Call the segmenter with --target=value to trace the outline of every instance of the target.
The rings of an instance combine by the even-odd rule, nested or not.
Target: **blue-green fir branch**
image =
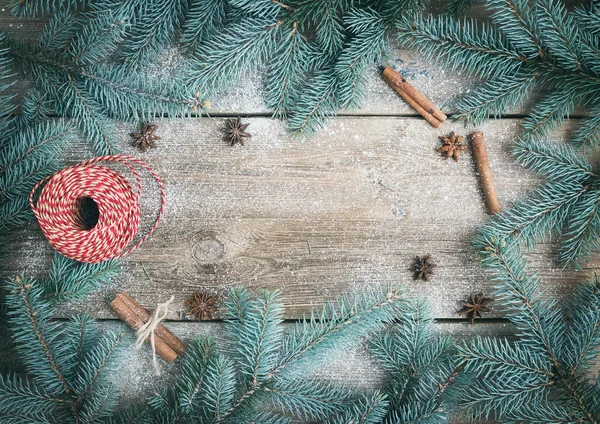
[[[576,23],[582,28],[582,32],[587,32],[596,34],[596,35],[600,33],[600,8],[597,2],[591,1],[581,5],[578,5],[573,12],[573,17]]]
[[[13,38],[2,39],[16,68],[22,76],[34,82],[47,107],[60,116],[70,118],[91,142],[98,154],[109,154],[118,152],[109,116],[124,120],[148,119],[157,114],[168,114],[174,116],[196,113],[203,108],[205,103],[181,81],[165,79],[161,81],[146,74],[128,73],[126,68],[105,64],[106,59],[113,54],[125,34],[124,21],[109,10],[101,8],[96,12],[91,12],[73,17],[61,13],[50,20],[39,45],[22,42]],[[59,40],[53,40],[57,44],[53,49],[48,46],[51,35],[60,35]],[[80,25],[85,27],[79,32]],[[67,25],[70,20],[76,21]]]
[[[124,334],[108,333],[101,335],[93,320],[87,317],[72,317],[66,324],[52,320],[53,304],[47,299],[49,287],[38,281],[19,276],[8,281],[5,287],[5,302],[12,346],[18,353],[24,368],[20,374],[8,374],[0,376],[0,421],[5,422],[95,422],[114,415],[117,403],[118,394],[107,381],[107,376],[115,370],[115,364],[120,356],[120,347]],[[98,270],[89,268],[84,263],[79,266],[55,260],[52,278],[69,280],[92,281],[97,278]]]
[[[31,89],[22,97],[21,102],[20,112],[14,119],[14,125],[10,125],[10,135],[18,131],[25,131],[29,128],[46,121],[53,113],[51,100],[45,95],[35,89]]]
[[[512,45],[521,51],[526,53],[529,57],[544,56],[543,44],[540,38],[540,31],[539,24],[536,13],[536,6],[531,7],[527,1],[521,0],[489,0],[485,2],[486,6],[492,13],[492,21],[506,36]]]
[[[56,171],[59,167],[58,155],[65,144],[72,139],[72,133],[69,125],[61,121],[46,121],[42,120],[29,126],[24,118],[14,120],[11,125],[17,129],[10,132],[5,144],[0,151],[0,228],[10,228],[20,225],[33,217],[28,202],[30,192],[38,181]]]
[[[13,119],[11,115],[15,108],[14,104],[12,102],[13,96],[4,94],[2,93],[12,85],[9,81],[11,74],[11,68],[12,62],[8,48],[4,47],[5,39],[4,34],[0,33],[0,130],[6,134],[7,129]]]
[[[572,17],[567,12],[565,6],[562,2],[551,0],[543,0],[536,3],[535,8],[538,28],[540,37],[551,58],[566,70],[580,70],[583,66],[580,54],[580,43],[578,29],[574,23]]]
[[[524,137],[529,137],[535,139],[540,139],[547,136],[563,124],[564,120],[568,118],[577,103],[581,100],[580,93],[571,90],[563,89],[557,89],[556,91],[548,95],[541,101],[536,104],[531,112],[524,120],[522,124],[524,131]]]
[[[468,13],[476,2],[476,0],[450,0],[446,2],[446,13],[451,16],[456,18],[464,16],[468,14]]]
[[[179,40],[184,50],[187,54],[191,54],[195,53],[199,46],[215,36],[223,27],[226,23],[227,16],[229,9],[229,2],[226,0],[192,0],[184,21],[181,36]]]
[[[352,10],[344,17],[344,22],[349,31],[353,34],[340,53],[336,63],[336,72],[338,80],[338,101],[341,107],[347,109],[357,109],[362,103],[365,96],[366,74],[367,70],[372,69],[376,63],[382,63],[387,50],[384,23],[382,17],[372,10]]]
[[[594,364],[600,353],[600,277],[596,274],[591,282],[580,285],[568,301],[566,308],[568,312],[569,330],[566,335],[565,350],[564,355],[565,361],[568,366],[569,373],[573,374],[583,371],[588,371]]]
[[[267,394],[270,402],[278,410],[291,413],[294,416],[299,417],[305,421],[316,421],[323,420],[341,413],[348,408],[355,400],[357,396],[355,392],[348,388],[335,385],[331,383],[324,383],[308,379],[298,379],[294,380],[280,380],[275,382],[272,387],[268,389]]]
[[[509,78],[518,73],[529,59],[525,54],[512,48],[510,44],[495,27],[471,20],[464,20],[458,21],[446,16],[436,18],[430,17],[415,21],[407,20],[400,23],[397,28],[397,38],[401,45],[417,49],[433,60],[440,61],[445,64],[452,70],[462,68],[473,74],[483,78]]]
[[[188,9],[188,0],[150,0],[145,2],[145,6],[142,11],[136,10],[136,22],[127,29],[127,36],[120,54],[128,69],[135,69],[147,65],[157,57],[158,53],[170,45],[177,31],[181,26]]]
[[[82,298],[93,290],[107,285],[120,272],[120,262],[116,260],[111,260],[105,261],[95,264],[81,263],[65,257],[56,253],[53,259],[48,278],[42,281],[43,293],[44,298],[54,302],[63,302],[76,300]]]
[[[378,335],[370,344],[370,351],[387,373],[386,391],[389,399],[389,408],[383,423],[406,422],[434,422],[447,419],[449,414],[455,407],[458,400],[459,387],[464,384],[464,377],[461,372],[463,365],[457,360],[455,346],[449,339],[439,337],[434,334],[432,317],[427,306],[422,300],[406,304],[399,317],[398,327]]]
[[[562,336],[565,330],[565,322],[553,300],[540,298],[540,278],[534,273],[528,273],[525,268],[527,263],[521,259],[520,247],[517,243],[503,240],[496,236],[483,235],[476,240],[476,245],[483,264],[492,274],[492,280],[499,283],[495,295],[510,311],[508,316],[519,329],[522,342],[531,349],[545,355],[550,362],[552,366],[558,366],[559,356],[562,345]]]
[[[275,360],[282,338],[282,329],[280,324],[283,320],[283,305],[277,301],[278,292],[264,292],[253,301],[248,300],[240,290],[232,290],[230,294],[230,300],[226,307],[229,312],[224,317],[232,328],[232,334],[236,341],[235,349],[239,360],[240,373],[244,375],[246,384],[250,389],[255,387],[260,382],[268,378],[271,374],[275,365]],[[238,304],[249,302],[243,314],[239,317],[235,314]]]
[[[60,10],[77,9],[82,10],[89,2],[89,0],[9,0],[9,6],[11,11],[14,15],[23,16],[50,15]]]
[[[273,47],[278,27],[283,24],[270,19],[250,17],[242,22],[226,27],[224,32],[215,35],[214,39],[198,50],[191,63],[192,70],[189,77],[191,84],[204,94],[211,94],[224,88],[228,85],[234,83],[240,78],[242,69],[248,72],[257,70]]]
[[[509,111],[514,105],[522,103],[535,87],[537,75],[534,73],[523,72],[515,75],[507,81],[492,80],[486,82],[472,90],[468,95],[464,95],[456,99],[453,105],[458,111],[451,116],[458,121],[463,121],[468,125],[477,126],[491,117],[495,118],[500,117],[502,113]]]
[[[56,54],[61,55],[65,54],[64,49],[69,48],[76,31],[79,29],[79,22],[69,10],[62,10],[57,12],[44,28],[38,42],[39,48],[46,51]]]
[[[541,241],[547,240],[554,234],[561,237],[558,252],[558,261],[562,266],[573,265],[577,267],[590,258],[598,246],[597,237],[600,231],[600,219],[598,215],[600,196],[598,177],[585,157],[574,152],[572,148],[563,144],[535,141],[531,138],[517,141],[514,150],[514,154],[518,162],[542,174],[549,181],[530,194],[527,199],[517,202],[509,209],[495,216],[483,229],[483,235],[497,235],[508,241],[515,240],[527,248],[531,248]]]
[[[355,401],[353,405],[345,412],[341,414],[338,414],[329,421],[329,424],[346,424],[350,423],[363,424],[377,424],[382,422],[387,412],[388,401],[385,395],[379,392],[376,392],[362,397],[359,401]]]
[[[573,134],[571,140],[578,148],[586,148],[593,149],[600,146],[600,108],[596,107],[592,109],[591,117],[582,119],[579,126]]]
[[[596,422],[600,416],[600,405],[595,396],[595,382],[585,375],[591,360],[597,357],[599,340],[597,305],[599,300],[598,279],[585,284],[560,306],[557,302],[547,298],[540,288],[540,281],[536,274],[527,272],[522,250],[518,244],[487,233],[479,237],[476,246],[483,264],[491,273],[496,285],[496,296],[508,309],[508,317],[520,329],[515,343],[489,338],[479,338],[462,346],[459,351],[465,362],[466,370],[475,374],[478,380],[467,388],[460,401],[472,417],[497,419],[501,422]]]
[[[304,79],[303,72],[310,67],[311,56],[313,47],[308,42],[304,36],[299,32],[296,23],[289,28],[280,27],[281,36],[277,49],[274,53],[274,59],[269,65],[267,71],[267,87],[266,102],[268,107],[272,110],[274,115],[280,117],[285,118],[295,102],[295,98]]]
[[[513,148],[513,154],[517,162],[526,167],[536,171],[551,180],[560,181],[573,181],[581,184],[590,178],[595,176],[589,163],[583,156],[579,155],[569,146],[563,143],[537,142],[532,140],[524,139],[516,142]]]
[[[338,91],[338,80],[332,68],[326,68],[316,72],[314,76],[308,79],[305,85],[305,89],[300,94],[291,110],[288,125],[295,134],[308,134],[323,126],[329,117],[334,116],[339,106],[337,95]]]
[[[597,5],[577,8],[569,12],[561,0],[545,0],[537,2],[522,0],[485,0],[485,5],[492,15],[490,23],[454,19],[447,17],[406,19],[397,25],[398,37],[402,45],[415,49],[453,70],[466,70],[468,74],[485,79],[484,84],[467,97],[463,97],[456,102],[457,118],[469,124],[477,125],[489,117],[496,117],[524,103],[532,91],[547,93],[533,100],[533,112],[524,120],[525,135],[538,139],[556,130],[577,106],[591,107],[595,117],[595,100],[600,92],[600,38],[592,23],[598,19]],[[581,145],[595,143],[594,120],[574,141]]]
[[[353,346],[358,341],[382,329],[385,322],[391,321],[396,317],[405,295],[404,289],[400,287],[390,287],[384,290],[380,289],[367,289],[358,295],[345,297],[335,302],[328,303],[320,312],[312,313],[310,319],[305,319],[295,325],[294,330],[284,339],[275,373],[279,373],[285,378],[294,378],[296,374],[305,372],[309,369],[316,370],[327,357],[327,353],[340,348]]]
[[[566,228],[559,248],[558,257],[559,263],[566,264],[574,263],[576,268],[581,268],[580,263],[584,262],[590,259],[594,252],[600,245],[598,241],[598,235],[600,231],[600,194],[596,189],[585,193],[573,208],[572,213],[572,217]]]
[[[148,413],[153,422],[171,421],[205,423],[287,423],[292,418],[323,422],[338,422],[341,416],[362,417],[360,422],[371,423],[383,415],[387,402],[381,394],[359,395],[355,390],[316,379],[314,372],[331,358],[332,352],[356,347],[358,342],[384,328],[384,324],[396,316],[405,292],[391,288],[387,290],[373,289],[328,305],[322,311],[311,314],[311,318],[298,323],[289,334],[283,332],[281,323],[282,306],[275,293],[264,292],[257,296],[251,296],[243,289],[233,289],[225,305],[229,339],[225,357],[211,339],[201,338],[192,343],[186,353],[181,375],[173,387],[161,392],[148,401],[152,409]]]
[[[14,374],[8,374],[5,376],[0,375],[0,418],[9,419],[12,417],[40,417],[47,414],[52,413],[57,406],[65,402],[62,398],[53,394],[46,393],[44,389],[21,377]]]

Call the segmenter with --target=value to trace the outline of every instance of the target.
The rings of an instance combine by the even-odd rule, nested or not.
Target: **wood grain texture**
[[[489,296],[493,290],[469,246],[474,234],[488,220],[470,152],[465,152],[458,163],[444,160],[435,150],[439,145],[438,136],[452,130],[465,135],[465,129],[447,122],[437,130],[418,118],[360,117],[333,119],[327,130],[305,141],[290,137],[281,122],[264,118],[248,118],[253,136],[245,147],[225,145],[219,132],[223,119],[173,120],[159,121],[159,148],[140,154],[127,145],[130,127],[120,127],[123,149],[147,161],[163,178],[167,194],[166,212],[158,229],[147,243],[125,259],[126,270],[112,287],[98,292],[83,304],[71,305],[60,313],[85,312],[101,318],[113,317],[104,300],[119,290],[127,293],[147,309],[175,294],[173,319],[187,319],[184,301],[196,290],[208,290],[223,297],[229,287],[240,285],[253,290],[280,289],[286,306],[285,318],[299,318],[313,307],[363,286],[405,283],[414,295],[430,300],[436,318],[457,318],[458,301],[480,291]],[[479,128],[485,133],[489,158],[501,204],[505,207],[540,183],[540,178],[515,164],[510,154],[511,143],[518,135],[518,120],[490,121]],[[8,271],[44,269],[52,255],[35,222],[30,229],[9,236],[14,255]],[[532,267],[540,272],[550,295],[562,296],[570,291],[574,284],[596,269],[592,263],[583,275],[553,267],[552,245],[543,245],[530,255]],[[438,267],[430,281],[412,281],[411,265],[415,255],[431,254]],[[156,208],[156,196],[143,199],[145,221],[150,223]],[[85,157],[85,143],[70,151],[72,159]],[[489,317],[502,317],[502,312],[493,306]]]

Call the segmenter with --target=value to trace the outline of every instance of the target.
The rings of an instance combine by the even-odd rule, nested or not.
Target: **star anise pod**
[[[221,130],[223,133],[225,138],[231,145],[235,145],[237,143],[244,145],[244,138],[251,137],[251,134],[245,131],[249,125],[249,123],[242,124],[240,116],[235,119],[227,119],[225,123],[225,127]]]
[[[414,270],[414,280],[421,279],[428,281],[429,280],[429,276],[434,274],[433,269],[437,266],[431,259],[430,255],[421,257],[416,255],[415,261],[413,266]]]
[[[132,145],[137,146],[142,152],[146,152],[147,148],[156,148],[155,142],[161,138],[153,133],[158,129],[158,125],[145,122],[142,126],[141,132],[137,133],[130,133],[130,137],[134,138]]]
[[[467,150],[467,146],[464,142],[464,137],[460,136],[456,136],[454,132],[451,132],[449,136],[440,136],[439,138],[443,145],[437,151],[446,155],[445,160],[451,157],[457,162],[462,151]]]
[[[193,292],[193,297],[185,302],[190,308],[189,313],[194,316],[199,320],[207,319],[211,319],[213,315],[217,310],[216,301],[217,303],[217,297],[212,297],[206,292],[198,293],[200,292]]]
[[[460,301],[459,304],[464,307],[459,311],[459,315],[469,317],[473,325],[475,318],[482,318],[482,312],[490,312],[486,305],[494,300],[490,298],[484,298],[483,293],[479,293],[476,295],[470,295],[468,301]]]

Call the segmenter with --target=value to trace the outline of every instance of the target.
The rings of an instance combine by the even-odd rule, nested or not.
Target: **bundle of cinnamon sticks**
[[[111,308],[117,316],[136,332],[147,322],[151,319],[150,313],[134,301],[125,293],[118,293],[115,298],[110,304]],[[185,346],[181,340],[170,331],[163,324],[158,324],[155,333],[155,346],[156,352],[166,361],[170,363],[174,361],[178,355],[183,354],[185,350]],[[150,343],[150,337],[148,337],[145,342]]]
[[[444,120],[448,117],[442,112],[430,101],[403,77],[390,66],[386,66],[382,72],[382,76],[387,83],[414,109],[426,119],[433,127],[438,128]]]

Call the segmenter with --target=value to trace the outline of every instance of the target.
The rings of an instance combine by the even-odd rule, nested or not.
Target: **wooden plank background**
[[[198,334],[221,334],[223,326],[218,317],[210,323],[196,323],[187,315],[184,301],[196,290],[206,290],[223,298],[229,288],[240,285],[253,290],[278,289],[285,303],[285,318],[294,321],[325,301],[366,286],[404,283],[413,295],[426,298],[431,304],[439,332],[461,338],[475,334],[504,336],[511,333],[511,327],[503,318],[503,311],[494,304],[488,317],[473,327],[457,317],[458,301],[473,293],[492,294],[492,287],[470,248],[472,238],[487,219],[470,152],[465,152],[458,163],[444,160],[435,150],[440,144],[437,137],[455,131],[462,136],[473,130],[483,130],[499,196],[504,208],[542,182],[539,177],[515,164],[510,153],[512,142],[518,137],[520,116],[528,110],[528,104],[501,119],[468,130],[450,120],[435,130],[400,99],[372,70],[365,107],[331,120],[326,128],[309,137],[292,138],[282,122],[270,118],[263,101],[260,75],[244,76],[243,82],[213,101],[211,117],[158,120],[159,147],[142,154],[129,145],[133,125],[115,124],[123,151],[147,161],[163,178],[168,196],[163,220],[152,238],[124,261],[124,270],[114,284],[97,291],[84,302],[66,305],[57,314],[57,318],[84,312],[101,319],[106,328],[122,328],[107,306],[116,291],[125,291],[148,309],[174,295],[176,299],[168,319],[173,330],[187,340]],[[446,71],[406,50],[395,50],[392,61],[418,89],[450,115],[453,111],[447,102],[455,96],[467,93],[477,83],[460,74]],[[3,276],[25,271],[36,275],[45,271],[53,253],[34,222],[24,229],[3,236],[12,253],[3,265]],[[556,268],[553,259],[554,244],[543,244],[530,255],[532,267],[540,272],[549,295],[562,296],[599,267],[597,262],[587,265],[582,273]],[[381,373],[360,349],[323,370],[322,376],[362,387],[371,387],[380,381]],[[151,376],[148,350],[133,353],[125,372],[131,377],[119,379],[127,399],[140,396],[164,381]],[[253,136],[243,147],[226,145],[219,131],[226,117],[243,116]],[[44,20],[16,21],[3,9],[0,13],[0,28],[18,31],[26,37],[35,37]],[[438,267],[431,281],[413,281],[411,267],[415,255],[431,254]],[[66,153],[65,162],[71,163],[93,156],[83,139]],[[153,219],[158,198],[153,194],[143,198],[145,225]],[[563,138],[577,122],[576,114],[555,137]],[[162,59],[166,63],[178,59],[175,51],[168,51]],[[27,85],[15,84],[13,92],[21,92]],[[159,63],[154,72],[168,72]],[[480,7],[473,14],[480,17]]]

